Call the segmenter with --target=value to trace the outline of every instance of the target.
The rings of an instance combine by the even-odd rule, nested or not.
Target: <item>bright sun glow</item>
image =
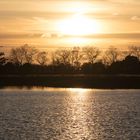
[[[75,36],[82,35],[80,36],[85,35],[95,34],[100,32],[100,23],[96,20],[87,18],[87,17],[82,14],[78,14],[74,15],[72,18],[66,19],[64,20],[59,23],[59,27],[58,27],[61,33],[67,35],[71,35]]]
[[[70,88],[69,91],[73,93],[80,94],[85,94],[87,91],[87,89],[77,88]]]

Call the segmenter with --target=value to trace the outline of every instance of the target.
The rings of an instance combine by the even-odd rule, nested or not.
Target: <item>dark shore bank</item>
[[[10,86],[37,86],[56,87],[65,87],[72,88],[76,87],[83,88],[93,88],[112,89],[140,89],[140,75],[6,75],[1,75],[0,78],[0,85],[1,87]]]

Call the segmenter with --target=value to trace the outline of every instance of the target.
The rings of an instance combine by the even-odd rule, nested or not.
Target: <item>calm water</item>
[[[106,90],[84,89],[59,89],[47,88],[43,89],[39,88],[27,89],[7,88],[0,90],[0,140],[140,140],[140,90]]]

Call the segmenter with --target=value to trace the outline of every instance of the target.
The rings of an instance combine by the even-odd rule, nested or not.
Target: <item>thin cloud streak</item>
[[[4,20],[8,19],[19,18],[31,19],[31,21],[35,17],[43,18],[47,20],[63,19],[64,18],[73,16],[75,13],[71,12],[73,13],[56,12],[47,12],[31,11],[19,11],[21,12],[15,11],[1,11],[0,18]],[[96,12],[92,12],[94,13],[86,13],[83,15],[93,18],[100,19],[104,19],[108,20],[112,19],[115,20],[113,19],[120,20],[131,20],[129,19],[135,20],[139,20],[140,18],[140,12],[139,15],[127,14],[118,14],[120,13],[116,14],[112,13]]]
[[[17,39],[22,38],[22,39],[27,38],[43,38],[41,37],[48,38],[68,38],[77,37],[92,38],[100,38],[98,39],[107,38],[121,38],[140,39],[140,33],[118,33],[114,34],[116,33],[110,34],[112,33],[108,34],[97,34],[82,36],[78,36],[66,35],[60,36],[57,34],[46,34],[38,33],[34,34],[30,33],[18,34],[13,33],[13,34],[11,33],[9,34],[0,34],[0,39],[15,38],[19,38]]]

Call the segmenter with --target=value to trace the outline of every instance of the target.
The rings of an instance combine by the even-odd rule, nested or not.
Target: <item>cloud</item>
[[[140,39],[140,33],[113,33],[107,34],[103,33],[105,34],[96,34],[84,36],[79,36],[82,37],[86,38],[101,39],[116,38],[123,39]],[[63,37],[70,38],[75,36],[67,35]]]
[[[45,33],[47,34],[38,33],[34,34],[30,33],[25,33],[27,34],[23,33],[19,34],[14,33],[8,34],[8,33],[6,34],[0,34],[0,39],[13,39],[11,38],[15,39],[13,38],[17,39],[36,38],[55,38],[53,39],[58,38],[69,38],[74,37],[76,36],[68,35],[64,35],[53,33]],[[96,38],[100,39],[105,38],[121,38],[125,39],[123,38],[132,39],[140,39],[140,33],[111,33],[113,34],[109,33],[111,34],[96,34],[84,36],[79,36],[77,37],[92,38]]]
[[[133,16],[132,15],[131,20],[140,20],[140,16]]]
[[[3,19],[10,19],[17,18],[15,19],[19,18],[23,18],[32,19],[40,20],[44,18],[49,19],[56,19],[63,18],[67,16],[70,16],[74,13],[72,12],[70,13],[66,12],[68,13],[62,12],[53,12],[37,11],[0,11],[1,15],[0,13],[0,18]]]
[[[42,36],[40,37],[45,38],[58,38],[62,37],[58,34],[54,33],[45,33],[47,34],[42,34]]]
[[[92,18],[98,19],[101,20],[99,19],[104,20],[114,20],[112,21],[117,20],[118,21],[122,20],[126,21],[130,20],[130,16],[132,20],[139,20],[139,16],[133,16],[133,14],[124,14],[116,12],[112,13],[103,13],[99,12],[101,13],[91,13],[85,14],[88,16]]]
[[[25,39],[23,38],[39,38],[43,35],[40,33],[33,34],[31,33],[25,33],[27,34],[23,33],[18,34],[16,33],[4,33],[2,34],[2,32],[0,35],[0,39],[7,39],[11,38],[9,39],[15,38],[20,39],[21,38]]]
[[[13,19],[19,19],[17,18],[23,19],[21,18],[25,19],[36,20],[34,21],[42,22],[47,24],[49,21],[50,20],[59,20],[69,17],[73,16],[74,14],[73,12],[69,13],[71,12],[64,13],[66,12],[46,12],[30,11],[18,11],[20,12],[16,11],[1,11],[0,18],[4,20]],[[140,15],[136,16],[132,16],[134,15],[130,13],[126,14],[124,14],[116,12],[112,13],[110,12],[106,12],[96,11],[98,12],[94,11],[96,12],[90,12],[85,14],[83,14],[92,18],[100,19],[104,19],[108,20],[113,19],[121,20],[130,19],[130,16],[132,20],[138,20],[140,19]]]

